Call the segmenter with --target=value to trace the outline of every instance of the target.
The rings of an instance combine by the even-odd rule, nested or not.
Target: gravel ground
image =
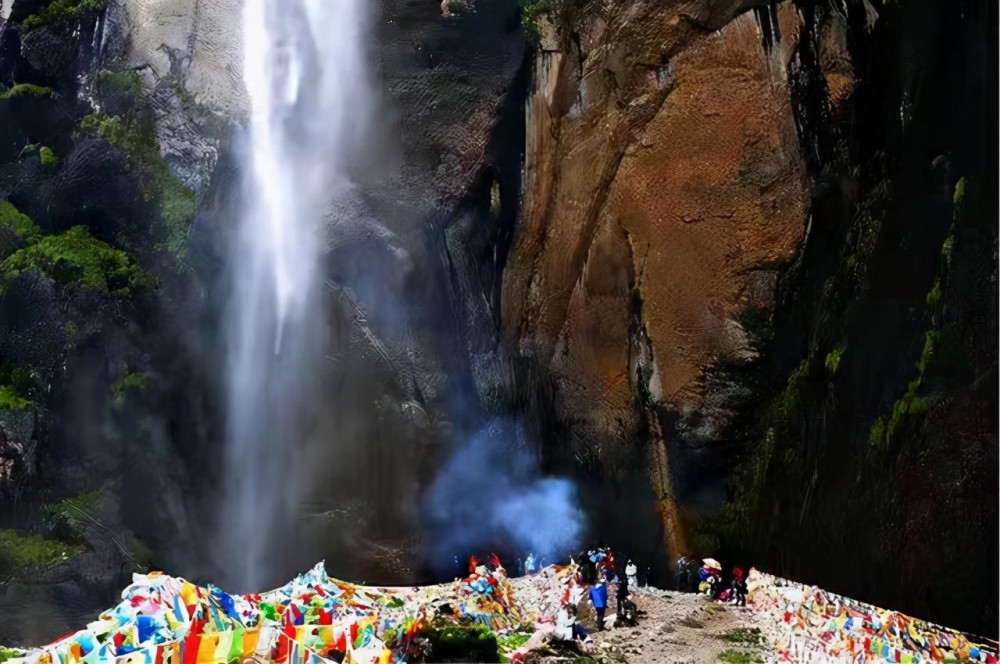
[[[600,652],[618,657],[622,655],[629,663],[658,662],[677,664],[707,664],[721,661],[739,664],[757,661],[766,661],[774,653],[768,648],[756,645],[752,630],[760,627],[757,623],[758,615],[746,608],[737,608],[712,601],[701,595],[642,588],[633,592],[632,598],[640,610],[638,627],[613,626],[602,632],[592,632]],[[593,626],[593,614],[592,610],[581,616],[588,627]],[[609,602],[613,616],[614,597]]]

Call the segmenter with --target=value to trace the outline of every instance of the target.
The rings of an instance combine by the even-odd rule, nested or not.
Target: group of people
[[[705,594],[716,600],[726,602],[736,606],[746,606],[747,586],[744,571],[740,568],[734,568],[730,574],[728,588],[724,581],[722,564],[712,558],[705,558],[697,572],[697,592]],[[678,584],[678,590],[689,591],[693,583],[691,576],[692,561],[683,557],[677,562]]]
[[[617,571],[614,553],[610,548],[602,547],[588,550],[580,555],[578,563],[579,572],[573,582],[564,595],[562,606],[556,618],[556,636],[560,639],[577,643],[586,651],[593,647],[593,641],[586,629],[578,620],[578,606],[585,593],[595,611],[597,631],[605,630],[606,613],[609,603],[609,590],[613,589],[616,608],[615,624],[636,625],[637,608],[630,598],[630,587],[635,585],[637,578],[637,566],[628,559],[622,573]]]

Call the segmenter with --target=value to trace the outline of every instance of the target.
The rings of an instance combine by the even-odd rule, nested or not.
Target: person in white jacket
[[[638,588],[637,577],[637,568],[630,558],[625,568],[625,573],[628,581],[628,585],[632,588]]]
[[[589,635],[586,630],[577,620],[577,609],[575,605],[567,603],[562,606],[556,616],[555,627],[553,634],[558,640],[579,642],[585,651],[591,650],[594,645],[593,639]]]

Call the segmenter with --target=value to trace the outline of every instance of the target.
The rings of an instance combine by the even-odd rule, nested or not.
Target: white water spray
[[[278,567],[283,548],[295,546],[297,507],[306,469],[296,462],[305,446],[319,442],[310,427],[318,408],[326,407],[317,391],[324,349],[324,314],[318,270],[320,226],[324,213],[348,184],[349,164],[360,146],[372,99],[364,62],[365,0],[245,0],[243,15],[244,43],[244,80],[251,106],[245,189],[245,208],[238,242],[234,243],[231,258],[232,291],[228,316],[228,398],[224,505],[220,512],[221,560],[235,589],[258,589],[283,573]]]

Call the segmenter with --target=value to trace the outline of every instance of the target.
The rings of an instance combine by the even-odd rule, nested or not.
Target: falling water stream
[[[258,590],[280,576],[281,549],[295,546],[295,518],[306,469],[301,467],[302,450],[308,445],[335,444],[310,429],[318,405],[315,390],[323,362],[324,312],[318,266],[324,215],[348,182],[348,167],[367,116],[369,99],[363,43],[366,25],[365,0],[246,0],[243,12],[244,48],[244,81],[250,104],[243,217],[230,259],[232,286],[228,315],[228,400],[224,480],[225,492],[220,514],[220,559],[226,570],[224,580],[235,589]]]

